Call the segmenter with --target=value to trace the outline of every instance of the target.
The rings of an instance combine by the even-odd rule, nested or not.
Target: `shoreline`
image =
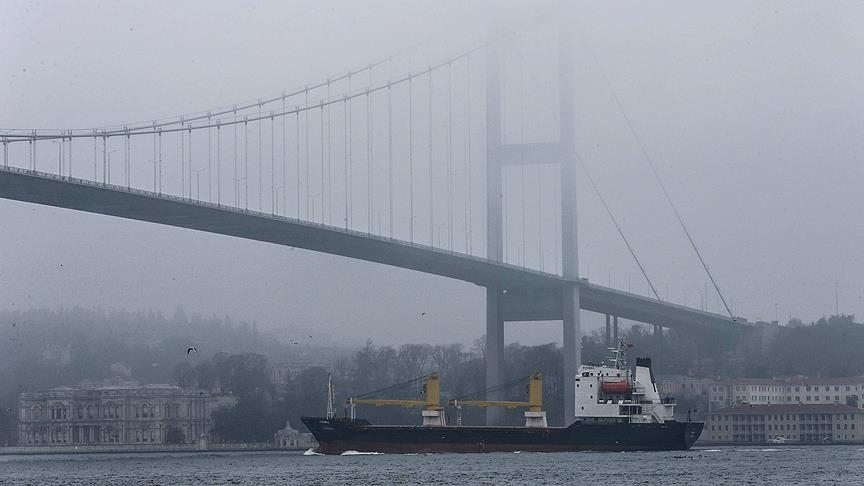
[[[249,443],[247,444],[210,444],[205,448],[200,448],[193,444],[188,444],[166,447],[162,445],[125,447],[125,446],[86,445],[74,446],[48,446],[44,447],[22,446],[10,446],[0,447],[0,456],[19,455],[105,454],[140,453],[171,453],[175,452],[190,453],[237,452],[304,452],[315,445],[299,448],[282,448],[266,443]]]

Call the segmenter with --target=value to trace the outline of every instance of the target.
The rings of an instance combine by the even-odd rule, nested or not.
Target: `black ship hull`
[[[512,452],[516,451],[553,452],[584,451],[657,451],[689,449],[700,435],[704,424],[700,422],[630,423],[604,424],[585,424],[577,422],[567,427],[552,427],[544,428],[479,426],[475,427],[449,426],[375,426],[364,420],[353,420],[344,418],[302,417],[303,422],[319,443],[318,452],[325,454],[339,454],[348,451],[390,453],[485,452]]]

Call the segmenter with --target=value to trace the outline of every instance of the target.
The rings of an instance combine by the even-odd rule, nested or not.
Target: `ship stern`
[[[699,437],[700,436],[704,426],[704,422],[686,422],[684,429],[684,449],[690,449]]]

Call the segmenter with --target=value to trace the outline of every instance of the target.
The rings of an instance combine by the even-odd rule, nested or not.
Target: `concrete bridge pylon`
[[[512,289],[487,285],[486,340],[486,387],[490,388],[501,383],[503,364],[505,322],[531,320],[562,320],[565,426],[573,422],[575,405],[575,379],[581,360],[580,292],[578,265],[575,139],[575,112],[573,90],[574,83],[571,51],[563,28],[559,33],[558,56],[559,110],[559,138],[556,143],[503,143],[502,126],[501,58],[498,45],[491,43],[487,50],[486,103],[487,143],[487,247],[488,258],[503,262],[503,170],[505,165],[532,164],[558,164],[561,172],[561,241],[563,284],[555,288]],[[500,410],[491,407],[487,412],[487,424],[499,423],[502,415]],[[498,394],[493,392],[487,396],[487,400],[499,400]]]

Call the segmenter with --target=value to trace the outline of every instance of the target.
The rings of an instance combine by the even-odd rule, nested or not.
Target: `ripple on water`
[[[859,485],[864,472],[860,446],[822,446],[810,448],[714,448],[671,453],[667,452],[630,454],[606,453],[582,453],[514,454],[510,453],[409,455],[353,454],[349,460],[336,456],[308,456],[301,452],[259,452],[191,454],[111,454],[64,456],[0,456],[0,484],[51,484],[127,486],[131,484],[240,484],[269,485],[302,484],[317,485],[346,484],[370,486],[396,484],[486,485],[546,484],[662,484],[666,486],[693,484],[708,478],[719,484],[761,484],[767,481],[778,484],[802,485],[819,484]]]

